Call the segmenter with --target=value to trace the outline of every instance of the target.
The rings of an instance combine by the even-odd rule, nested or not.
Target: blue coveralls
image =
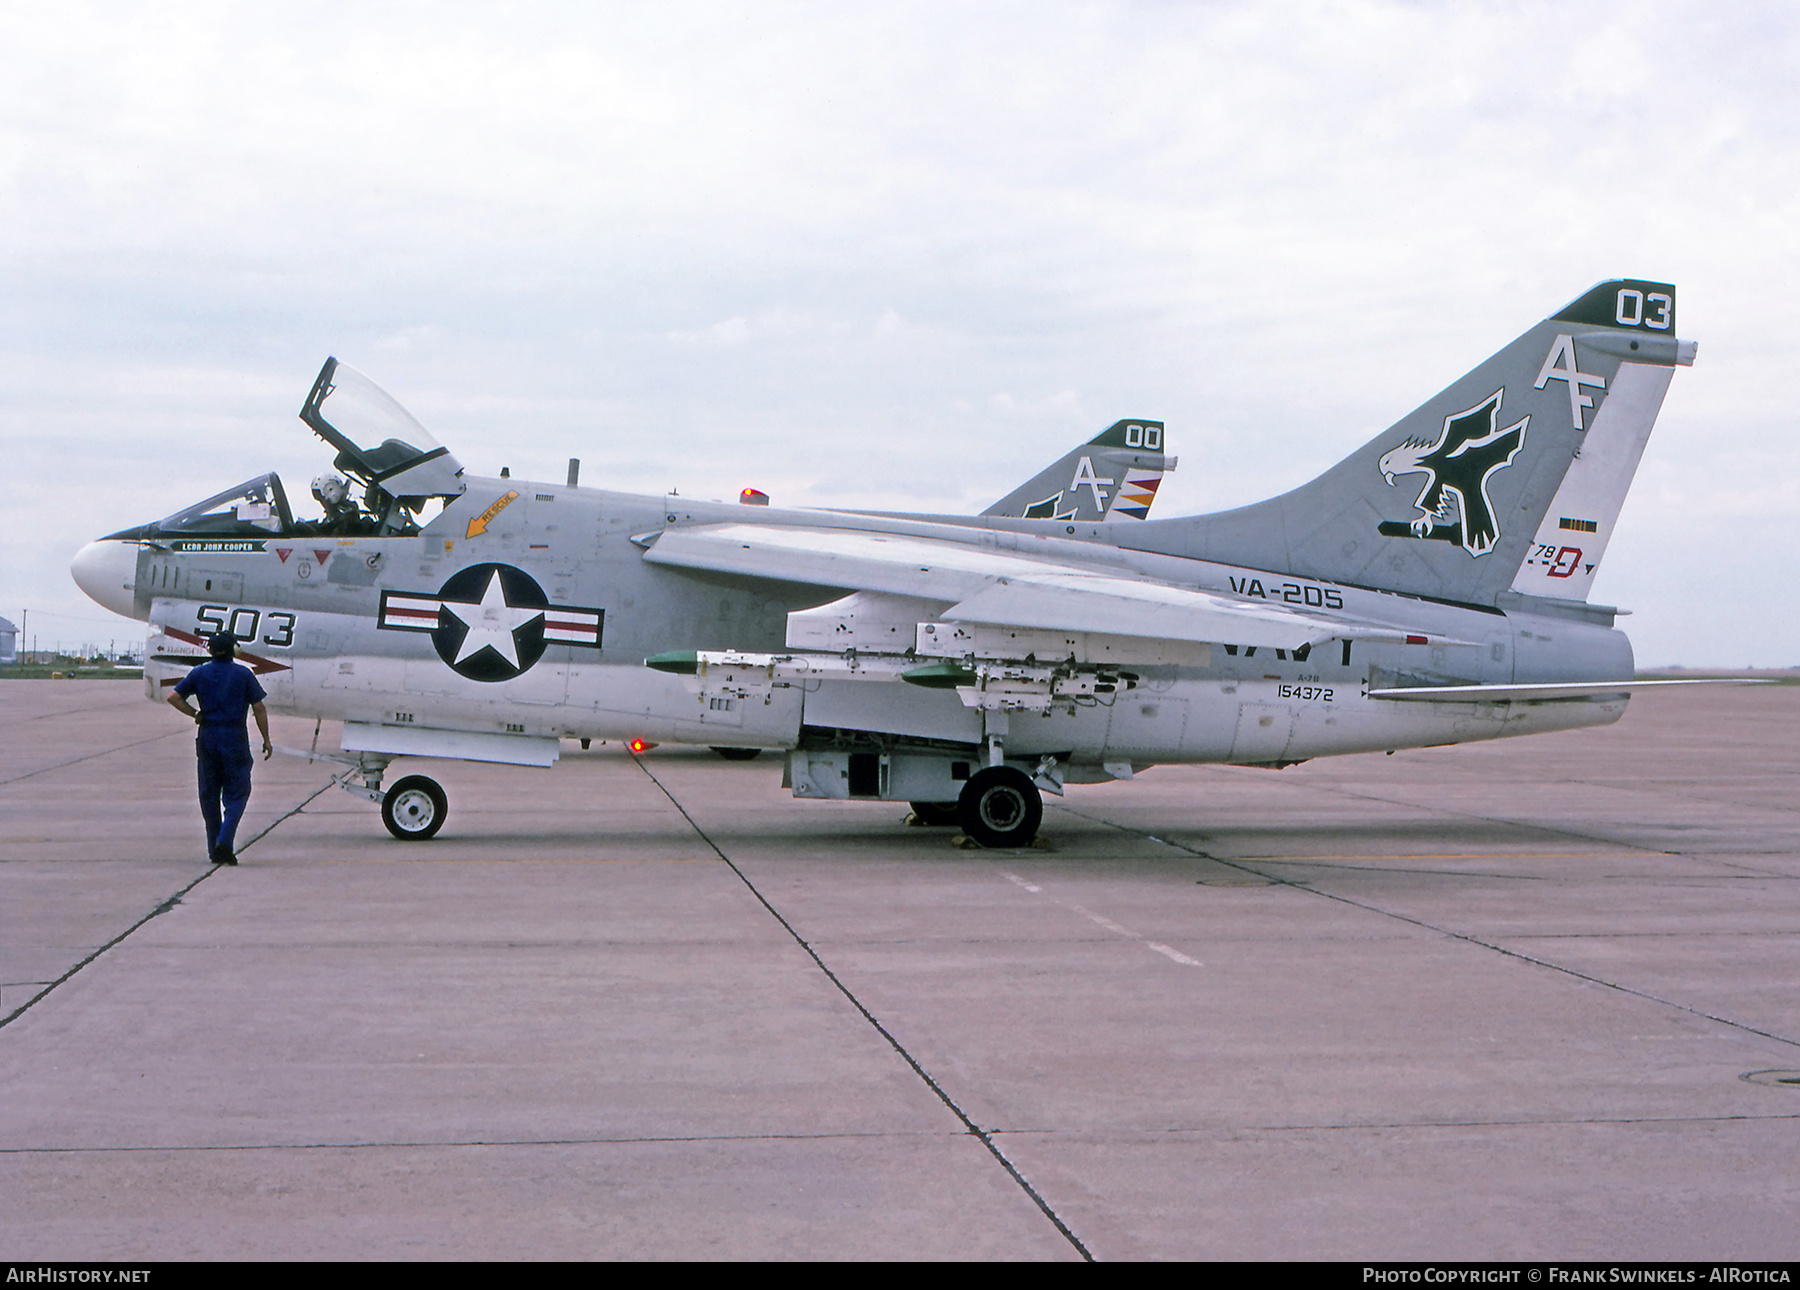
[[[209,853],[234,850],[235,834],[251,790],[251,774],[254,763],[246,725],[250,705],[263,701],[267,695],[250,669],[221,658],[196,666],[173,690],[185,698],[196,698],[201,713],[196,742],[199,796]]]

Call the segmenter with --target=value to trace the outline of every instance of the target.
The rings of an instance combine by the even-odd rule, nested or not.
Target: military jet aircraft
[[[146,695],[160,699],[220,632],[233,632],[278,712],[342,721],[339,783],[377,803],[394,837],[428,839],[447,818],[443,788],[416,773],[381,788],[391,761],[418,756],[549,767],[566,738],[767,748],[785,754],[783,785],[800,798],[900,800],[990,846],[1022,846],[1036,836],[1045,792],[1138,775],[1157,763],[1218,762],[1278,768],[1323,755],[1439,745],[1612,723],[1637,688],[1630,642],[1587,595],[1675,367],[1692,364],[1696,345],[1676,339],[1674,286],[1624,278],[1599,284],[1524,333],[1315,480],[1270,500],[1210,516],[1143,519],[1164,468],[1162,423],[1123,420],[981,516],[883,514],[710,503],[557,484],[473,476],[388,394],[353,369],[328,359],[299,415],[336,454],[316,489],[324,517],[296,520],[280,479],[267,474],[157,521],[92,542],[74,560],[73,577],[100,604],[148,621]]]

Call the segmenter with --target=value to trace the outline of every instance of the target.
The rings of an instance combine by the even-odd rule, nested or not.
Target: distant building
[[[11,665],[18,663],[18,628],[9,620],[0,616],[0,665]]]

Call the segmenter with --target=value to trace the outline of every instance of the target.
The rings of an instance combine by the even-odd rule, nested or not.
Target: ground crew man
[[[236,865],[235,834],[251,789],[252,756],[246,726],[246,714],[253,711],[262,739],[264,760],[272,755],[264,690],[250,669],[233,662],[237,639],[230,632],[219,632],[207,644],[213,660],[193,668],[168,697],[169,704],[199,724],[196,742],[200,807],[205,824],[209,856],[213,864]],[[187,702],[190,695],[197,697],[201,708],[197,713]]]

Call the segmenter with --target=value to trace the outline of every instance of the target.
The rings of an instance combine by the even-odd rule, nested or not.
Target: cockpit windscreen
[[[279,478],[271,472],[227,489],[143,528],[145,535],[231,535],[254,536],[285,533],[293,528],[292,514]]]

